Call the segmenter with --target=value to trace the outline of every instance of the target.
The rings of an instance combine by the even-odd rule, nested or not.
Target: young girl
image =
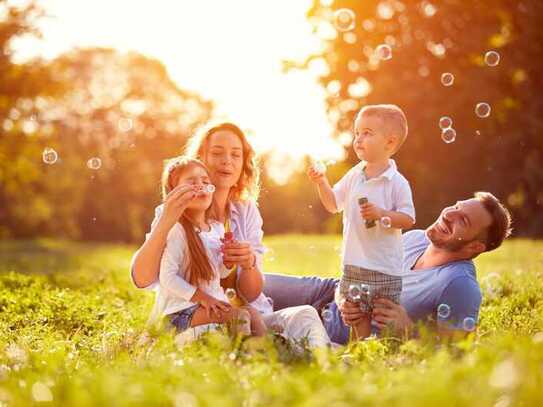
[[[211,205],[214,188],[210,181],[207,169],[201,161],[187,157],[179,157],[170,161],[163,172],[162,187],[164,197],[176,187],[181,193],[180,202],[182,213],[178,221],[169,231],[165,249],[161,258],[159,276],[159,289],[152,320],[156,319],[160,314],[165,315],[179,333],[191,329],[195,337],[205,330],[216,328],[217,324],[226,323],[232,333],[252,334],[259,336],[265,334],[265,328],[259,314],[249,307],[231,307],[220,285],[221,273],[229,273],[222,265],[220,254],[221,239],[224,234],[224,227],[221,223],[209,220],[206,214]]]

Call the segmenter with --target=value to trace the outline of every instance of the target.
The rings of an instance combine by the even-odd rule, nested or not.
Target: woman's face
[[[199,165],[190,165],[183,169],[179,175],[175,186],[187,185],[191,185],[196,193],[197,193],[196,198],[189,202],[187,209],[198,211],[204,211],[208,209],[212,202],[213,193],[206,192],[205,187],[211,183],[210,178],[207,171]]]
[[[212,134],[209,139],[206,153],[205,154],[204,161],[208,169],[211,180],[218,189],[230,189],[237,183],[240,178],[242,172],[244,160],[243,153],[243,146],[241,141],[236,134],[228,130],[221,130]]]

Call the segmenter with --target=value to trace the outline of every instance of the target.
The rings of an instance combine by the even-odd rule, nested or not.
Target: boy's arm
[[[328,181],[326,175],[317,171],[311,167],[307,173],[310,179],[317,185],[318,193],[320,199],[324,207],[328,212],[333,213],[338,213],[338,208],[336,202],[335,196],[333,190]]]

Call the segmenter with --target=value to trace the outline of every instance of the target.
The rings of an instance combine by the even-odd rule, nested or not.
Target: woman
[[[256,205],[259,189],[259,175],[254,152],[240,128],[230,123],[224,123],[208,128],[191,139],[185,155],[199,159],[207,166],[211,180],[216,187],[209,217],[224,224],[226,229],[232,232],[235,239],[232,243],[224,242],[223,263],[233,266],[232,278],[223,281],[222,286],[234,286],[239,297],[261,313],[267,326],[280,326],[287,337],[298,340],[310,333],[308,339],[310,346],[323,346],[330,342],[315,309],[309,306],[292,307],[274,313],[271,303],[262,293],[263,281],[262,267],[264,248],[262,241],[263,233],[261,216]],[[166,242],[168,233],[178,220],[183,210],[184,202],[183,195],[187,192],[177,188],[169,193],[163,205],[157,207],[151,230],[142,246],[135,254],[132,261],[131,274],[135,285],[140,288],[153,287],[158,280],[160,261]],[[223,310],[218,306],[211,304],[209,312],[220,314]]]

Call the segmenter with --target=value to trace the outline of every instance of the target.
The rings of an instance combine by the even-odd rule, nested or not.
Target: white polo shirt
[[[370,202],[385,210],[400,212],[410,216],[415,222],[415,212],[410,185],[406,178],[399,173],[395,161],[390,158],[389,168],[380,175],[367,180],[363,171],[366,165],[364,161],[351,168],[339,182],[334,185],[333,190],[338,210],[343,211],[343,241],[342,264],[357,266],[391,275],[401,275],[403,260],[402,233],[400,229],[383,227],[378,220],[374,228],[366,228],[365,222],[360,213],[358,199],[365,196]]]

